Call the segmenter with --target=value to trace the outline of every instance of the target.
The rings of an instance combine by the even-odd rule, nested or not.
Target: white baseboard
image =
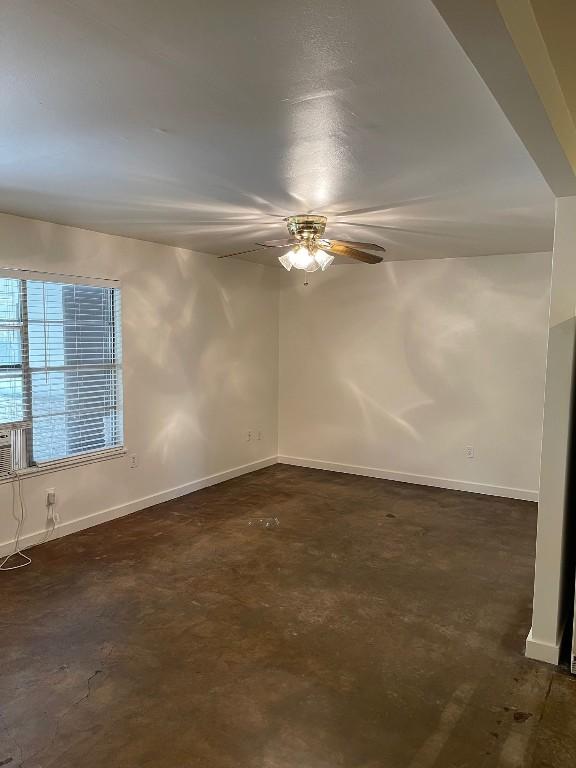
[[[551,643],[535,640],[531,629],[526,641],[526,647],[525,655],[531,659],[555,665],[557,665],[559,660],[560,644],[560,640],[555,643]]]
[[[50,536],[50,540],[68,535],[102,523],[110,521],[149,507],[278,463],[317,469],[339,472],[402,482],[525,500],[538,501],[538,492],[476,483],[400,472],[289,456],[273,456],[265,459],[237,467],[173,488],[144,497],[79,518],[58,525]],[[21,537],[20,544],[22,549],[31,547],[44,541],[46,536],[45,529]],[[13,551],[14,541],[10,540],[0,543],[0,557]],[[545,661],[555,656],[550,652],[546,659],[527,651],[527,656]],[[530,644],[540,645],[529,639]]]
[[[373,468],[354,465],[341,464],[319,460],[279,455],[277,463],[358,475],[415,484],[503,497],[531,501],[538,501],[538,491],[529,490],[490,485],[468,481],[464,481],[423,475],[415,475],[397,471]]]
[[[277,464],[277,456],[267,458],[237,467],[173,488],[141,498],[57,525],[49,540],[59,538],[88,528],[106,522],[122,517],[154,505],[180,497],[196,491],[272,465]],[[44,541],[46,537],[46,530],[24,535],[20,540],[20,549],[26,549]],[[0,543],[0,557],[12,553],[14,546],[14,540]]]

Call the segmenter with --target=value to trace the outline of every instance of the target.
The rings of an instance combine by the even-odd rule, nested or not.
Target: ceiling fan
[[[279,256],[279,261],[285,269],[289,271],[293,268],[303,270],[307,272],[313,272],[318,269],[325,270],[333,261],[335,256],[345,256],[358,261],[369,264],[376,264],[383,261],[383,257],[366,251],[374,251],[385,252],[385,248],[376,244],[361,242],[327,239],[323,237],[326,228],[327,216],[303,214],[290,216],[285,219],[290,237],[286,239],[265,241],[257,244],[258,248],[227,254],[218,258],[225,258],[268,248],[280,248],[288,251]]]

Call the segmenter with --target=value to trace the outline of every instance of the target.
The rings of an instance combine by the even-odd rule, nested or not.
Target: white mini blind
[[[29,463],[37,464],[119,447],[123,445],[120,289],[102,284],[93,284],[75,279],[30,277],[24,273],[19,277],[10,272],[10,277],[0,277],[0,425],[27,428]]]

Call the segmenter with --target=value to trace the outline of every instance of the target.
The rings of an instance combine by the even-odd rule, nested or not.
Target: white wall
[[[557,664],[565,621],[570,607],[564,604],[563,572],[565,548],[574,544],[566,539],[573,526],[565,527],[569,521],[567,515],[568,468],[570,459],[571,415],[574,385],[574,355],[576,330],[576,197],[557,198],[550,310],[541,470],[541,491],[539,508],[535,574],[534,603],[532,629],[527,642],[527,656]],[[575,578],[573,572],[565,578]]]
[[[300,274],[285,275],[280,300],[280,361],[279,454],[289,461],[330,468],[361,467],[381,476],[536,499],[538,487],[549,295],[550,253],[387,263],[376,266],[338,266],[310,277],[310,287],[304,288]],[[466,459],[465,446],[473,446],[476,458]]]
[[[360,467],[384,476],[534,498],[537,491],[548,304],[549,254],[387,263],[380,266],[339,266],[311,277],[311,286],[302,288],[302,276],[236,260],[222,260],[170,247],[0,214],[1,265],[122,280],[126,448],[139,456],[139,468],[130,470],[127,456],[28,478],[23,482],[27,509],[25,544],[32,543],[46,528],[45,489],[56,487],[62,532],[68,532],[201,487],[207,478],[223,479],[240,467],[260,466],[281,456],[319,466]],[[0,484],[0,550],[6,551],[15,531],[10,484]],[[262,441],[245,442],[248,429],[263,432]],[[475,459],[465,459],[464,446],[474,445]],[[280,329],[278,313],[278,285],[280,289]]]
[[[82,526],[74,521],[94,515],[93,523],[170,496],[170,490],[184,485],[191,491],[197,480],[277,455],[278,294],[276,270],[259,265],[195,254],[190,251],[0,214],[1,265],[78,275],[121,279],[123,291],[123,332],[126,449],[139,456],[139,468],[130,470],[127,457],[123,457],[26,479],[23,483],[28,513],[24,533],[28,544],[35,538],[28,536],[46,528],[45,488],[56,487],[63,532]],[[13,539],[15,525],[10,484],[0,484],[0,545]],[[263,431],[262,441],[245,442],[248,429]]]

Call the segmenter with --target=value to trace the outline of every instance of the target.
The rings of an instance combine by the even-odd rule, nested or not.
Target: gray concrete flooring
[[[530,625],[536,506],[530,503],[278,465],[35,548],[32,567],[0,575],[0,766],[31,768],[509,768],[573,768],[576,764],[576,680],[523,657],[523,644]],[[279,526],[264,528],[259,518],[278,518]]]

